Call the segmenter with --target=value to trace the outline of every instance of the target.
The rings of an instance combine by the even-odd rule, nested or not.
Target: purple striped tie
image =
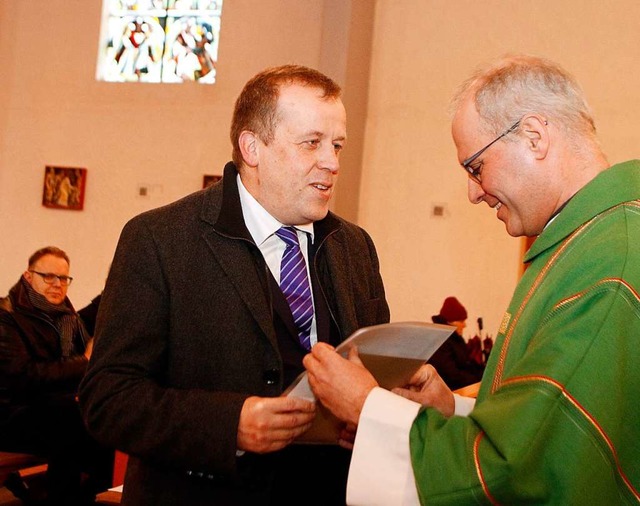
[[[281,262],[280,285],[282,291],[286,298],[292,313],[294,321],[298,330],[298,335],[300,342],[305,349],[310,350],[310,332],[313,315],[313,306],[309,281],[307,274],[306,263],[300,248],[296,231],[291,227],[283,227],[276,231],[277,236],[285,242],[286,246]]]

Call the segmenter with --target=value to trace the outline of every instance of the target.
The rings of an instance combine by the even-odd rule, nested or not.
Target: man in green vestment
[[[347,361],[326,346],[318,344],[304,360],[315,395],[340,418],[358,426],[349,476],[348,504],[412,504],[640,504],[640,336],[640,160],[610,166],[599,145],[591,112],[576,81],[556,64],[540,58],[519,56],[502,59],[469,78],[455,97],[452,132],[461,165],[467,171],[469,200],[491,206],[511,236],[539,236],[523,259],[528,265],[505,314],[475,402],[453,395],[430,365],[420,369],[408,387],[391,393],[380,388],[353,353]]]

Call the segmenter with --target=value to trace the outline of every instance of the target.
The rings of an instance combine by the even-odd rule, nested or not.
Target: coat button
[[[268,385],[272,385],[277,384],[280,378],[280,373],[279,369],[270,369],[263,372],[263,378],[264,382]]]

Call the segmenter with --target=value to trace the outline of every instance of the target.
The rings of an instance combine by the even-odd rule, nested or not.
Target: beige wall
[[[438,311],[445,296],[457,295],[469,311],[467,337],[473,335],[477,316],[484,316],[485,328],[494,335],[517,281],[521,240],[508,237],[503,226],[486,205],[472,206],[466,198],[466,184],[450,137],[447,105],[454,88],[479,64],[507,52],[526,52],[555,59],[572,71],[583,84],[593,108],[602,142],[611,162],[637,157],[640,138],[637,122],[640,112],[640,29],[640,3],[636,0],[603,1],[593,0],[540,0],[533,2],[509,0],[377,0],[359,219],[376,240],[394,320],[427,319]],[[429,216],[434,204],[444,204],[447,211],[444,219]]]
[[[488,207],[468,204],[464,179],[449,135],[448,100],[455,87],[478,64],[504,52],[528,52],[548,56],[568,66],[583,83],[594,109],[605,149],[613,162],[637,156],[640,67],[640,1],[542,0],[533,3],[507,0],[230,0],[224,6],[217,83],[213,86],[185,85],[146,85],[98,83],[94,80],[102,0],[0,0],[0,295],[16,281],[30,253],[44,244],[56,244],[70,252],[75,281],[69,294],[77,307],[85,304],[101,290],[122,224],[135,214],[174,200],[200,187],[203,173],[217,173],[230,156],[228,127],[234,99],[249,76],[266,66],[294,62],[318,67],[343,83],[349,116],[349,140],[334,209],[368,229],[378,245],[393,320],[428,320],[447,295],[457,295],[470,311],[470,335],[477,316],[484,316],[488,332],[494,332],[517,280],[520,241],[509,237]],[[47,163],[89,168],[84,212],[48,210],[40,206],[44,167]],[[147,199],[136,196],[137,185],[151,185],[152,193]],[[445,205],[445,218],[430,217],[432,205]]]

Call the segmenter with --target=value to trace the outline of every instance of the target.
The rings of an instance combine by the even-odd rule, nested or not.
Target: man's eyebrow
[[[316,137],[322,139],[331,138],[332,142],[337,141],[346,142],[347,138],[346,134],[335,137],[333,137],[326,133],[316,130],[311,130],[301,133],[298,137],[300,142],[304,142],[307,138],[312,137]]]
[[[304,132],[300,135],[303,137],[314,136],[319,137],[323,137],[327,136],[322,132],[317,130],[312,130]]]

